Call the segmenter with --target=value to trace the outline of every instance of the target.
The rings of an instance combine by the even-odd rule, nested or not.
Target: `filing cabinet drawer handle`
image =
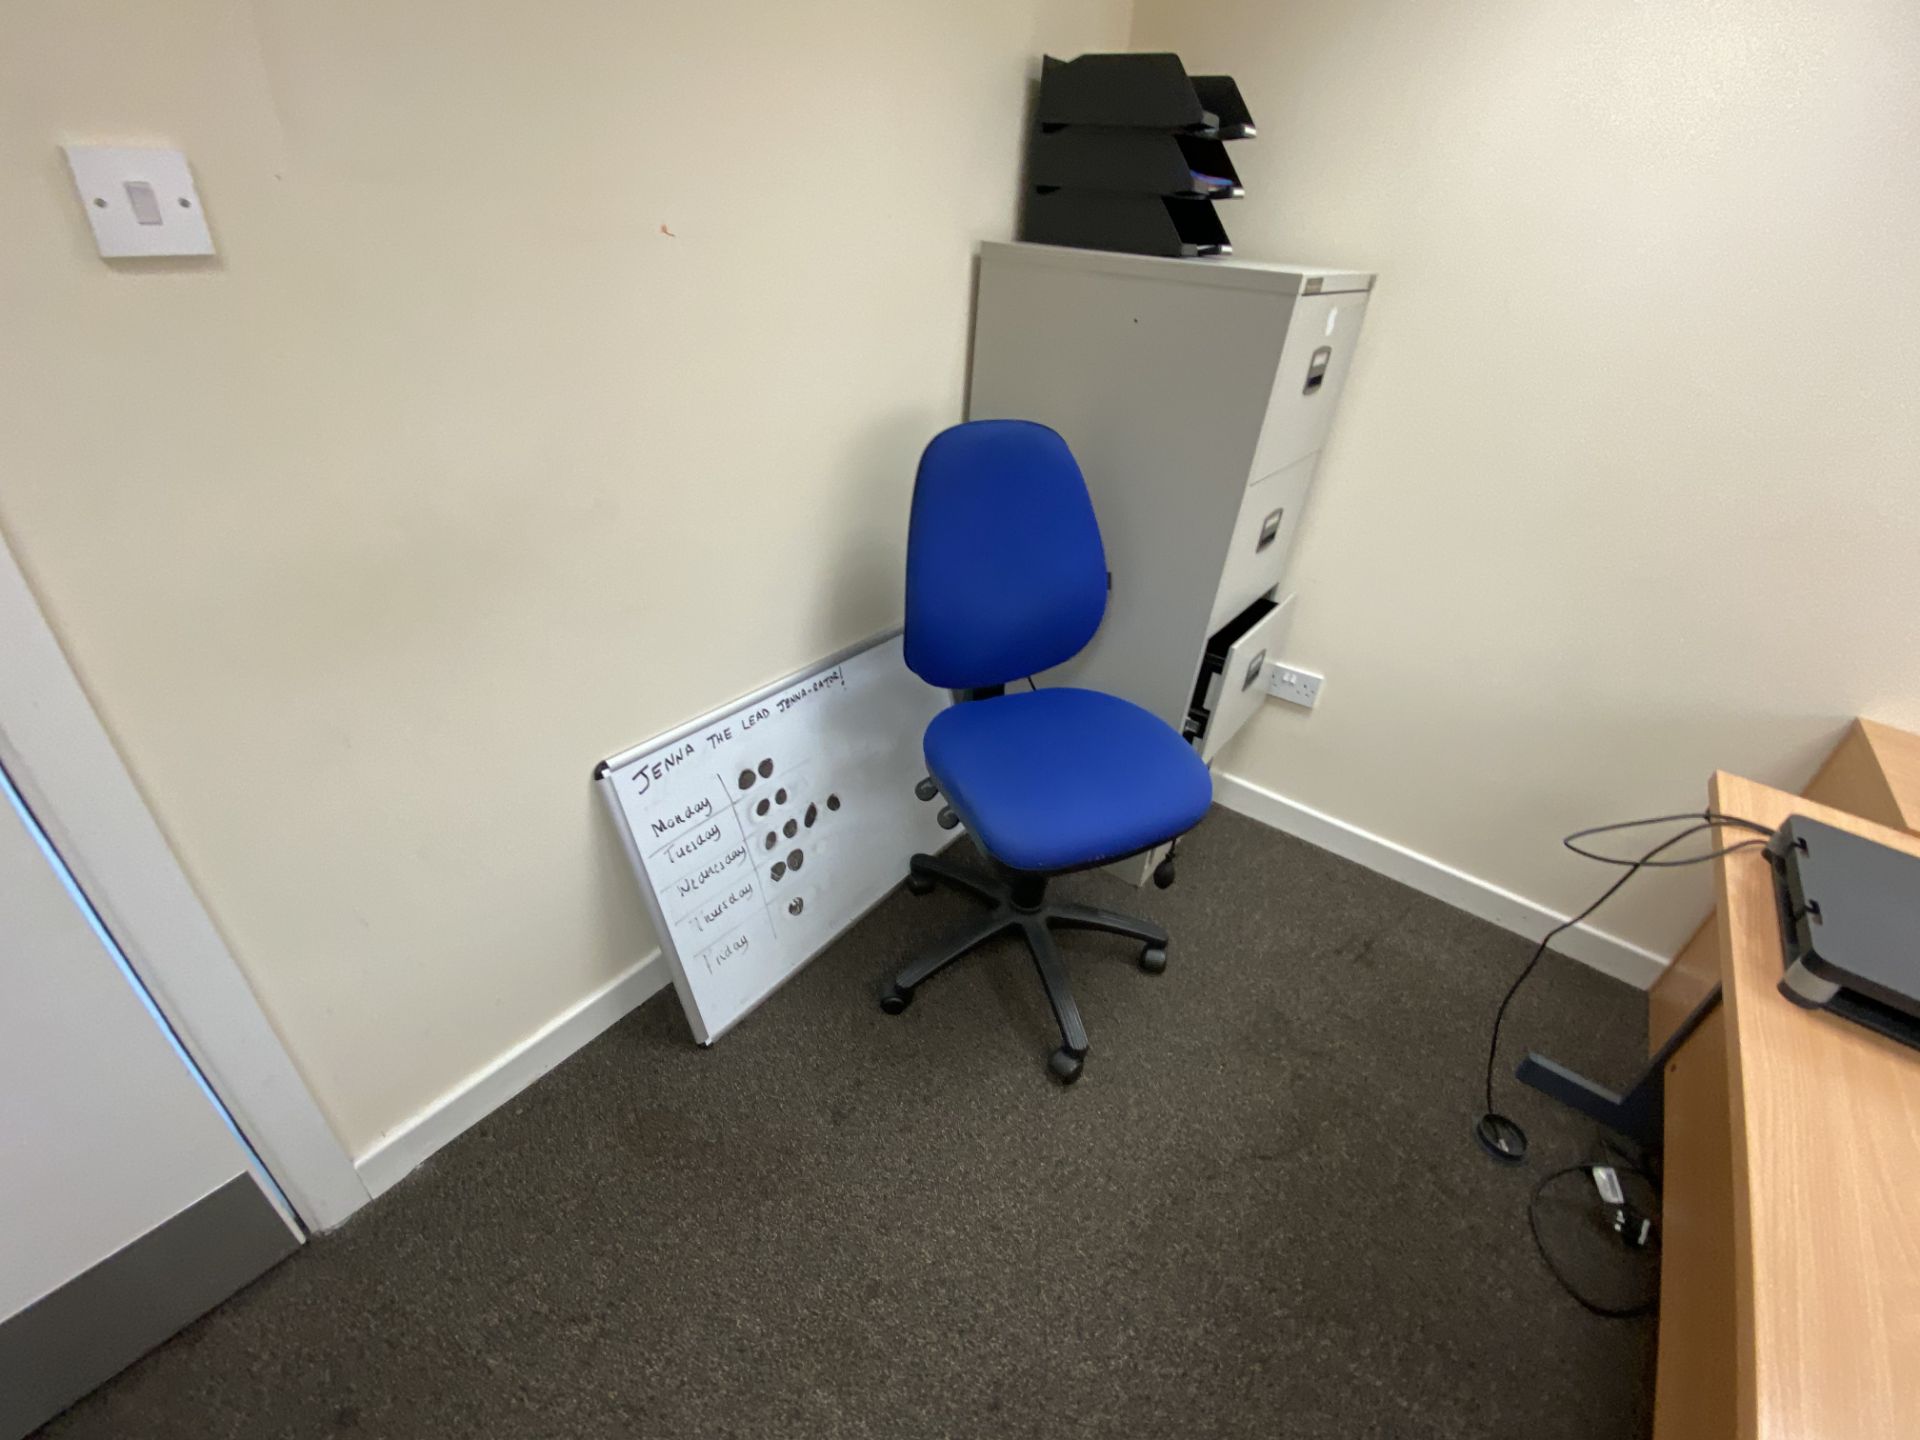
[[[1284,509],[1277,509],[1265,518],[1261,526],[1256,546],[1256,553],[1260,553],[1269,547],[1277,537],[1281,526]]]
[[[1331,357],[1331,346],[1321,346],[1312,353],[1302,394],[1311,395],[1321,389]]]
[[[1242,691],[1250,689],[1256,684],[1264,670],[1267,658],[1267,652],[1263,649],[1251,661],[1245,673],[1242,684]]]

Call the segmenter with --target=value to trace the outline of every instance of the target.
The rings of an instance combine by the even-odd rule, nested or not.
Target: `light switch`
[[[101,257],[112,258],[212,255],[215,250],[186,158],[180,150],[72,145],[63,148]]]
[[[137,224],[145,225],[158,225],[162,223],[158,200],[152,185],[144,181],[126,181],[123,187]]]

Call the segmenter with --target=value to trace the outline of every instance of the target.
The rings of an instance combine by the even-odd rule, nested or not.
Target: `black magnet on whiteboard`
[[[799,849],[795,849],[788,854],[787,863],[789,869],[796,871],[801,868],[804,861],[803,852]]]
[[[761,816],[765,816],[768,812],[770,808],[770,801],[763,797],[757,804],[755,808],[756,815]]]
[[[804,816],[804,823],[810,828],[816,823],[818,816],[818,806],[810,804],[807,809]]]
[[[771,877],[774,881],[778,881],[783,877],[786,872],[786,866],[784,862],[777,861],[771,866],[770,873]]]
[[[741,772],[738,781],[739,788],[744,791],[752,786],[756,777],[752,770],[748,769]]]
[[[778,844],[778,836],[776,832],[770,831],[766,834],[765,843],[765,848],[771,850]]]
[[[784,835],[788,838],[792,838],[797,834],[798,828],[798,824],[795,820],[791,818],[787,820],[782,828]]]
[[[763,778],[770,777],[774,768],[774,762],[769,758],[764,758],[758,765],[758,774]]]
[[[775,798],[776,802],[783,805],[788,801],[788,793],[784,787],[776,791]]]
[[[800,897],[795,897],[789,904],[787,913],[797,916],[803,911],[803,899]]]
[[[826,801],[827,807],[830,811],[836,811],[840,809],[841,805],[840,799],[837,794],[830,794]]]

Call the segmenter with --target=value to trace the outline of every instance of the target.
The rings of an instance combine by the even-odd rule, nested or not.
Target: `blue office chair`
[[[1143,852],[1187,832],[1211,805],[1210,774],[1191,746],[1162,719],[1116,696],[1067,686],[1008,692],[1006,687],[1068,660],[1092,639],[1105,609],[1109,579],[1098,525],[1081,473],[1064,439],[1045,425],[988,419],[957,425],[934,437],[921,458],[913,496],[907,554],[905,659],[927,683],[964,693],[928,725],[922,744],[930,778],[919,787],[922,800],[942,793],[997,874],[985,877],[925,853],[911,856],[908,888],[920,895],[941,880],[989,902],[989,914],[903,969],[881,992],[881,1007],[894,1015],[906,1009],[919,985],[973,948],[1005,930],[1019,929],[1029,947],[1062,1034],[1049,1068],[1066,1084],[1078,1079],[1089,1044],[1049,927],[1098,929],[1142,941],[1141,968],[1156,975],[1166,968],[1168,934],[1150,922],[1093,907],[1045,899],[1048,879]]]

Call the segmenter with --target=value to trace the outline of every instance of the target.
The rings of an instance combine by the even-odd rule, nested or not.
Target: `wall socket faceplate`
[[[1323,675],[1273,661],[1269,666],[1267,679],[1270,695],[1304,708],[1312,709],[1317,703],[1324,680]]]

